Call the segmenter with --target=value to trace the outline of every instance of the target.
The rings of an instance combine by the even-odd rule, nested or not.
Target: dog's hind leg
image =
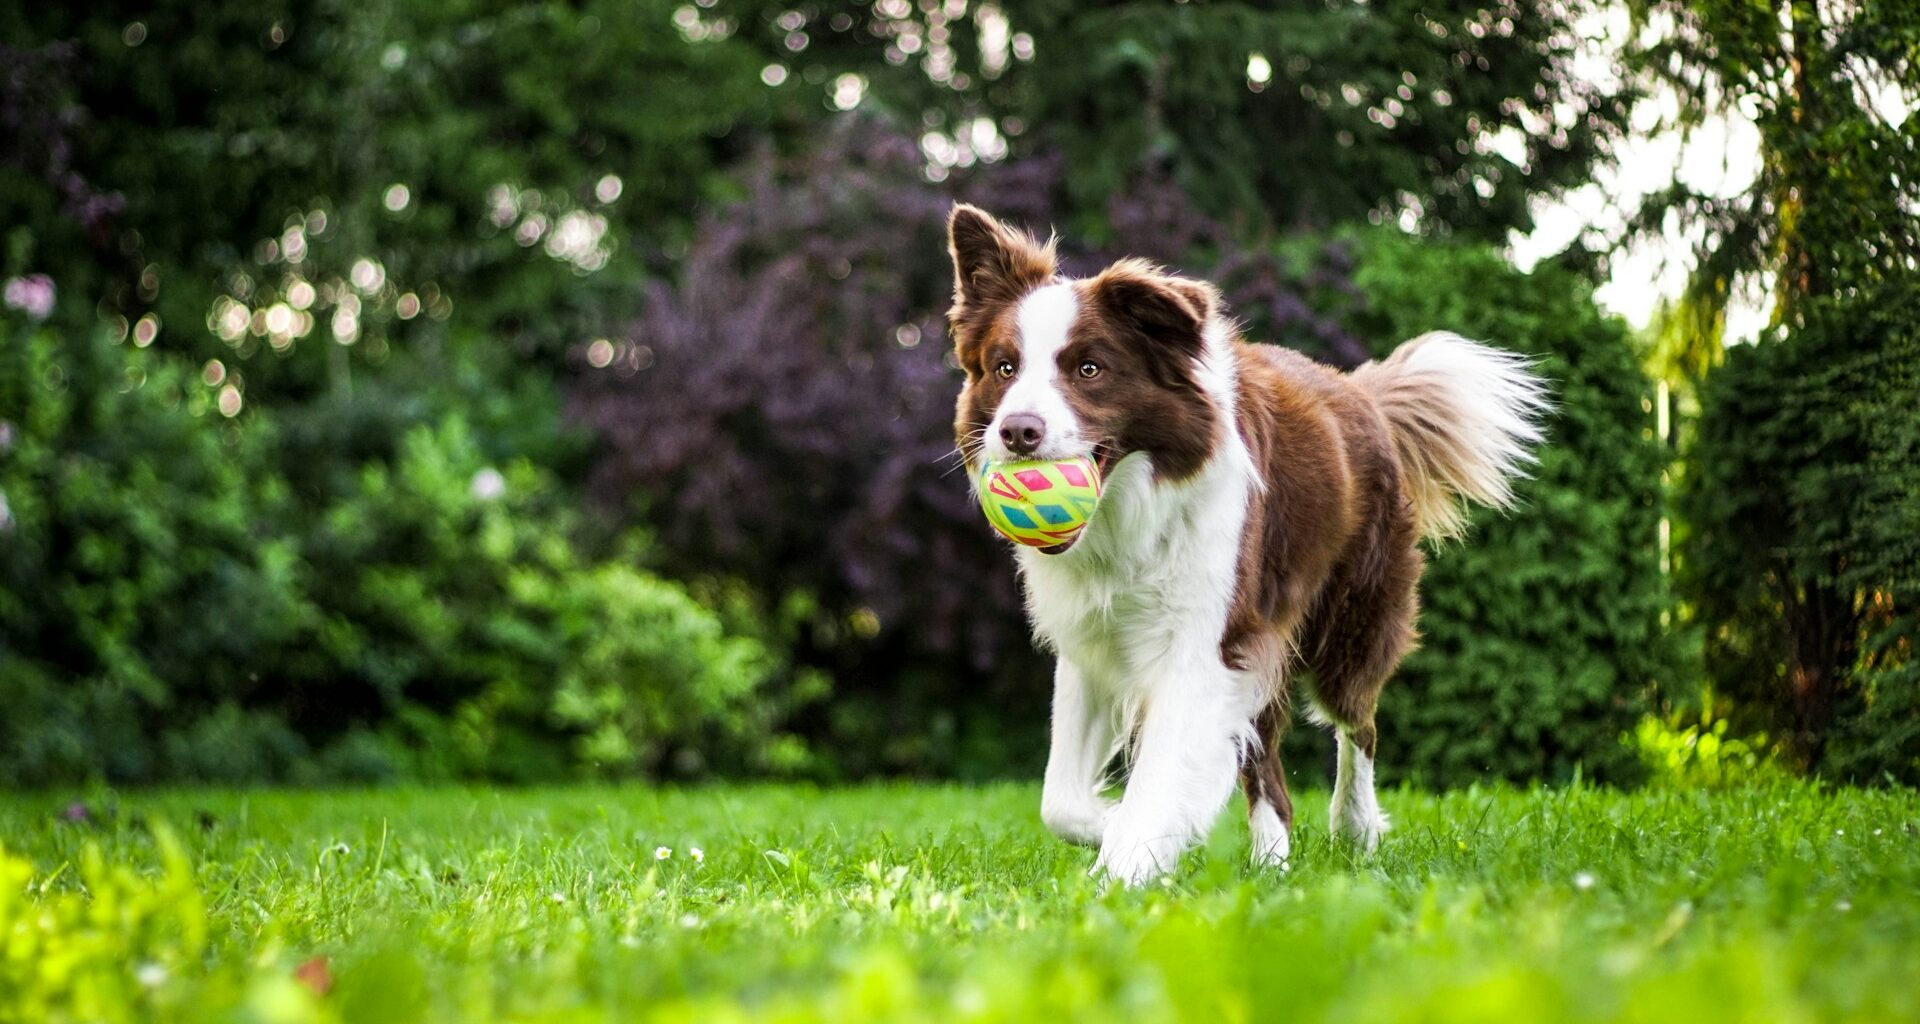
[[[1416,584],[1421,558],[1410,543],[1360,571],[1343,571],[1329,599],[1316,611],[1304,657],[1312,670],[1314,710],[1336,727],[1337,769],[1330,811],[1330,830],[1372,853],[1389,825],[1375,794],[1376,706],[1385,682],[1415,642],[1414,623],[1417,612]]]
[[[1371,724],[1359,729],[1338,728],[1336,778],[1330,810],[1331,827],[1334,834],[1354,842],[1369,854],[1376,849],[1381,835],[1391,827],[1378,803],[1375,787],[1374,770],[1375,729]]]
[[[1241,767],[1241,779],[1248,805],[1251,837],[1251,858],[1254,864],[1287,868],[1290,852],[1290,837],[1293,821],[1293,807],[1287,788],[1279,751],[1285,723],[1284,702],[1276,701],[1260,713],[1253,724],[1257,745],[1246,750]]]
[[[1335,728],[1337,747],[1336,775],[1330,809],[1330,829],[1335,836],[1346,838],[1371,854],[1389,825],[1376,800],[1374,771],[1377,740],[1375,717],[1378,694],[1406,648],[1411,645],[1411,630],[1379,632],[1377,622],[1355,622],[1345,644],[1333,642],[1311,659],[1314,672],[1314,710]],[[1393,639],[1397,632],[1406,639]]]

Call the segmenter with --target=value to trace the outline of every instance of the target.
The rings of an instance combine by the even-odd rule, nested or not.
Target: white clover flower
[[[661,846],[654,851],[654,856],[657,861],[664,861],[669,859],[672,855],[671,847]]]

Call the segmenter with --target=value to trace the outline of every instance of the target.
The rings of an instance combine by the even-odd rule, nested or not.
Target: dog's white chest
[[[1028,553],[1022,559],[1030,615],[1038,636],[1105,688],[1128,689],[1156,677],[1154,666],[1201,657],[1215,658],[1233,594],[1237,555],[1247,493],[1244,481],[1213,472],[1181,485],[1154,484],[1146,460],[1128,458],[1112,472],[1108,496],[1077,548],[1059,557]]]

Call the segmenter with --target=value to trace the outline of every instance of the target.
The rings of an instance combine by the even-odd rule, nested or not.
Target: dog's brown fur
[[[1372,759],[1376,748],[1375,707],[1387,677],[1416,642],[1417,584],[1423,565],[1412,504],[1406,492],[1390,425],[1370,395],[1352,380],[1289,349],[1240,343],[1238,424],[1267,486],[1265,499],[1252,502],[1241,548],[1239,588],[1221,651],[1227,664],[1245,668],[1249,646],[1264,638],[1294,652],[1310,673],[1313,701]],[[1255,726],[1264,741],[1243,773],[1250,801],[1265,793],[1288,828],[1293,825],[1277,743],[1287,725],[1284,684]]]

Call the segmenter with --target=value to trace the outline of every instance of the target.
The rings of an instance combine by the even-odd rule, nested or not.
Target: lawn
[[[1092,853],[1055,842],[1039,826],[1032,787],[434,789],[364,792],[165,792],[3,797],[0,810],[0,1019],[673,1021],[780,1020],[1722,1020],[1920,1020],[1920,797],[1911,791],[1831,791],[1787,784],[1735,792],[1563,790],[1384,793],[1397,827],[1370,862],[1326,840],[1324,793],[1307,793],[1290,873],[1245,867],[1246,832],[1236,812],[1168,885],[1107,893],[1084,876]]]

